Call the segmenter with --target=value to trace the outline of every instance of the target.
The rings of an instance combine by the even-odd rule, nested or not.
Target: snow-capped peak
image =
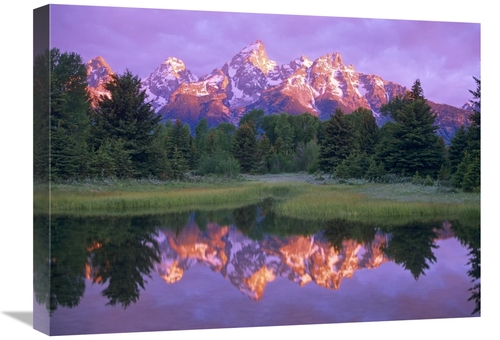
[[[261,70],[265,75],[276,69],[278,65],[275,61],[269,60],[263,43],[259,39],[241,50],[232,60],[230,66],[235,69],[238,68],[246,63],[249,63]]]
[[[173,57],[169,57],[163,62],[159,68],[159,71],[160,69],[165,76],[167,73],[178,78],[181,77],[179,73],[186,70],[186,69],[185,65],[183,61],[177,58]]]
[[[255,41],[240,51],[241,54],[246,54],[250,53],[254,51],[259,51],[259,50],[264,48],[264,44],[259,40],[257,40]]]

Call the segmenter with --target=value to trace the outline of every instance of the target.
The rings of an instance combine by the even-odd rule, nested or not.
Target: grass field
[[[361,219],[370,218],[384,219],[398,217],[448,217],[480,219],[480,193],[465,193],[438,186],[426,186],[407,183],[384,184],[364,183],[353,183],[341,184],[317,180],[312,175],[288,175],[246,176],[238,180],[229,181],[208,179],[192,182],[166,182],[151,180],[93,180],[52,184],[50,188],[50,202],[47,197],[48,186],[35,185],[34,198],[35,213],[50,205],[51,214],[92,214],[141,213],[183,210],[232,208],[257,203],[268,196],[276,199],[275,210],[277,214],[288,217],[316,220],[326,220],[336,218]]]

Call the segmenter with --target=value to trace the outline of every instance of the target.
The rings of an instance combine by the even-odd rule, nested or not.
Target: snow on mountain
[[[388,120],[380,114],[380,107],[394,98],[408,91],[407,87],[385,80],[377,75],[357,72],[353,65],[345,65],[339,52],[328,53],[313,61],[304,56],[297,58],[286,64],[280,66],[268,57],[264,44],[260,40],[256,40],[236,54],[229,63],[225,62],[220,69],[216,69],[209,74],[198,77],[189,71],[181,60],[174,57],[167,58],[158,68],[142,81],[142,86],[157,113],[165,119],[173,120],[178,119],[190,125],[193,130],[201,118],[207,118],[211,127],[226,121],[237,125],[240,118],[251,109],[263,109],[266,114],[286,112],[290,114],[310,113],[325,121],[338,108],[349,113],[360,107],[371,110],[380,126]],[[89,87],[97,95],[105,93],[102,86],[112,72],[102,58],[95,58],[87,64],[89,72]],[[448,118],[440,120],[445,124],[453,124],[446,127],[445,140],[453,133],[455,126],[451,112],[461,121],[470,114],[470,105],[461,109],[440,105],[439,109],[444,109]]]
[[[182,60],[173,57],[169,57],[154,71],[146,78],[142,82],[142,86],[146,91],[148,98],[152,103],[153,108],[157,111],[162,107],[168,103],[171,95],[182,83],[189,83],[197,81],[199,78],[187,70]]]
[[[279,67],[275,61],[269,60],[264,46],[262,42],[258,40],[243,49],[233,57],[230,63],[225,67],[231,82],[228,98],[230,98],[229,103],[233,108],[240,107],[244,107],[257,101],[264,90],[269,87],[281,83],[281,79]]]
[[[90,60],[85,64],[87,71],[87,79],[89,92],[93,106],[97,101],[97,100],[101,95],[105,95],[109,96],[109,92],[104,87],[106,83],[110,81],[112,76],[114,73],[111,68],[107,63],[102,57],[98,56]]]

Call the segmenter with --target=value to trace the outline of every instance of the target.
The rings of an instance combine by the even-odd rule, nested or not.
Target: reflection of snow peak
[[[255,300],[259,300],[262,298],[265,287],[267,283],[273,281],[276,277],[276,276],[273,270],[269,269],[266,266],[262,266],[257,272],[253,273],[250,277],[243,280],[244,284],[248,289],[250,294],[246,294]]]
[[[377,267],[387,261],[380,249],[386,244],[386,237],[378,234],[370,245],[360,244],[353,240],[344,240],[342,249],[338,251],[319,236],[291,236],[283,239],[269,236],[260,241],[251,240],[233,227],[220,227],[214,224],[209,224],[205,231],[200,231],[194,224],[187,227],[178,235],[168,230],[161,232],[157,238],[161,252],[161,263],[156,265],[156,272],[168,283],[174,283],[180,280],[187,269],[195,263],[207,265],[215,272],[219,272],[244,294],[254,300],[260,300],[263,296],[266,285],[278,276],[284,277],[302,287],[312,281],[323,288],[337,290],[343,278],[350,278],[356,270]]]
[[[179,267],[178,261],[174,261],[169,264],[167,263],[163,263],[159,266],[157,266],[157,270],[159,275],[165,280],[165,282],[170,284],[178,281],[182,278],[184,273],[184,269]]]

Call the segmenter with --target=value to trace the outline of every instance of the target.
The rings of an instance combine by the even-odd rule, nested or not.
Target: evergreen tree
[[[420,80],[421,79],[417,79],[412,86],[410,93],[408,93],[408,97],[412,100],[422,99],[426,99],[424,97],[423,91]]]
[[[353,147],[352,130],[351,126],[345,117],[345,115],[341,109],[336,109],[335,115],[324,123],[324,128],[323,137],[320,149],[319,160],[319,166],[320,170],[330,173],[334,173],[335,169],[342,161],[348,157]]]
[[[471,154],[473,158],[480,158],[480,139],[481,135],[480,131],[481,125],[480,126],[481,102],[481,81],[477,78],[473,77],[476,82],[477,87],[475,91],[469,90],[473,95],[473,113],[468,118],[470,125],[468,132],[468,138],[469,142],[468,149]]]
[[[480,187],[480,161],[479,157],[475,157],[467,151],[465,151],[464,157],[458,166],[456,171],[451,178],[451,182],[453,186],[460,188],[468,192],[479,191]]]
[[[462,160],[464,156],[464,152],[468,149],[468,143],[467,130],[463,124],[455,133],[455,134],[451,140],[451,143],[448,149],[448,155],[452,172],[454,173],[456,170],[458,165]]]
[[[233,145],[233,156],[239,163],[243,172],[248,173],[255,169],[256,165],[257,157],[257,142],[256,138],[255,127],[253,121],[249,121],[245,123],[238,128],[235,135]]]
[[[168,156],[168,134],[170,130],[170,125],[168,126],[165,124],[160,124],[152,144],[152,152],[154,160],[154,167],[152,170],[154,176],[163,180],[168,179],[168,175],[170,174],[170,170]]]
[[[365,178],[371,181],[377,182],[382,181],[386,174],[386,171],[383,166],[382,163],[378,162],[372,157],[368,168],[365,174]]]
[[[462,183],[466,173],[469,167],[472,162],[472,159],[468,151],[466,150],[463,157],[461,161],[458,165],[455,172],[453,174],[451,178],[451,181],[452,185],[458,188],[462,188]]]
[[[385,167],[394,173],[411,175],[418,171],[421,175],[436,177],[439,170],[444,163],[444,154],[445,148],[444,141],[436,133],[437,127],[435,123],[436,114],[423,97],[419,82],[417,81],[412,88],[412,94],[402,99],[391,102],[383,108],[385,114],[389,113],[395,121],[386,130],[385,140],[382,141],[378,149],[377,159],[383,160]]]
[[[92,168],[93,169],[92,175],[100,176],[104,178],[111,177],[128,178],[133,176],[133,165],[129,153],[125,148],[123,139],[106,139],[95,153],[92,160]]]
[[[190,160],[192,149],[191,137],[188,124],[183,124],[178,118],[173,125],[169,129],[167,135],[167,141],[166,145],[167,151],[167,158],[169,162],[169,169],[170,171],[169,178],[178,179],[183,179],[190,168]]]
[[[476,89],[475,91],[471,90],[468,91],[473,95],[473,101],[472,99],[473,107],[473,112],[474,112],[469,118],[471,125],[475,127],[480,128],[480,124],[481,102],[481,82],[479,78],[473,77],[476,83]]]
[[[200,153],[196,145],[196,142],[193,136],[189,134],[189,148],[188,161],[189,169],[191,170],[195,170],[198,166],[200,159]]]
[[[217,131],[214,130],[210,131],[206,139],[205,144],[202,150],[208,155],[213,155],[218,147],[217,136],[216,132]]]
[[[257,146],[257,164],[256,168],[258,172],[264,174],[270,172],[270,162],[271,156],[274,152],[274,149],[270,142],[270,140],[265,133],[259,140]]]
[[[480,106],[480,80],[474,77],[477,87],[475,91],[470,90],[474,97],[473,101],[473,112],[469,117],[470,127],[467,129],[463,126],[459,129],[452,140],[449,150],[450,158],[450,162],[452,166],[452,185],[463,189],[466,191],[471,191],[480,190],[480,153]]]
[[[150,103],[146,102],[146,96],[145,91],[141,89],[141,81],[128,70],[122,75],[113,75],[111,81],[106,84],[105,88],[110,92],[110,96],[101,95],[94,116],[94,129],[93,134],[95,146],[97,150],[106,139],[123,140],[125,150],[129,153],[133,168],[133,177],[152,176],[155,167],[153,142],[159,127],[160,116],[156,114]]]
[[[446,165],[442,165],[438,173],[438,180],[443,181],[449,181],[451,177],[451,172],[450,167]]]
[[[288,120],[288,114],[282,112],[279,116],[277,123],[278,123],[275,128],[275,134],[277,139],[281,139],[281,146],[278,152],[285,156],[288,156],[292,154],[293,150],[294,133],[291,125]]]
[[[352,126],[354,142],[354,147],[358,152],[372,155],[379,140],[379,129],[374,116],[370,110],[363,108],[358,108],[350,114],[345,116]]]
[[[204,150],[207,137],[209,132],[208,121],[206,118],[202,118],[198,123],[196,127],[195,128],[195,144],[198,150]]]
[[[89,116],[90,104],[87,89],[87,76],[85,66],[80,56],[74,53],[62,53],[55,48],[50,51],[50,125],[51,174],[53,179],[62,178],[81,177],[88,174],[87,162],[88,158],[87,141],[90,124]]]
[[[45,52],[36,56],[34,61],[33,74],[33,173],[34,179],[39,179],[48,182],[49,176],[50,134],[50,73],[51,69],[50,62],[50,53],[48,49]]]
[[[356,179],[364,178],[366,173],[369,168],[370,164],[370,160],[365,153],[352,152],[347,158],[343,160],[337,168],[335,172],[335,176],[341,178],[358,178]]]
[[[188,162],[184,157],[182,152],[177,146],[173,146],[169,153],[169,161],[170,159],[169,165],[170,175],[169,173],[171,179],[182,180],[185,176],[188,170],[189,170],[189,166]]]

